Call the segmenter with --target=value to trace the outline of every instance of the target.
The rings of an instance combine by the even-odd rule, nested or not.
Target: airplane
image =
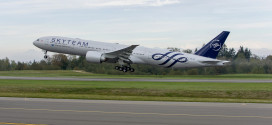
[[[229,61],[215,59],[227,38],[230,32],[228,31],[223,31],[217,36],[199,50],[193,54],[184,53],[180,52],[176,52],[170,51],[166,49],[156,49],[144,47],[137,45],[126,45],[115,43],[110,43],[79,39],[80,38],[72,38],[56,36],[48,36],[39,38],[33,42],[35,46],[43,50],[45,55],[44,58],[47,59],[48,57],[47,53],[48,51],[67,54],[85,56],[87,62],[94,63],[100,63],[104,62],[109,63],[117,63],[121,66],[115,66],[115,69],[120,71],[127,72],[133,72],[136,70],[130,64],[146,64],[158,66],[168,68],[176,68],[197,67],[201,67],[222,66],[229,62]]]

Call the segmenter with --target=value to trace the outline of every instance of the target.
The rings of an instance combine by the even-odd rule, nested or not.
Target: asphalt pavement
[[[14,98],[0,97],[0,124],[26,125],[101,125],[270,125],[272,122],[272,104],[235,103],[214,103],[192,102],[167,102],[145,101],[118,101],[96,100],[84,100],[62,99],[47,99],[25,98]]]

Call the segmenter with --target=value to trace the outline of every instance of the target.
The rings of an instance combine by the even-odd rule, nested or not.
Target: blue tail
[[[230,32],[228,31],[223,31],[223,32],[218,35],[218,36],[213,39],[207,44],[195,53],[195,55],[204,56],[204,57],[213,58],[215,59],[217,56],[224,43],[228,36]]]

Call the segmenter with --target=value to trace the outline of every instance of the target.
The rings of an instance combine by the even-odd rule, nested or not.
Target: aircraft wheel
[[[118,70],[119,70],[119,66],[115,66],[115,69]]]
[[[127,72],[127,69],[125,68],[123,68],[123,72]]]
[[[130,68],[130,72],[134,72],[136,70],[134,68]]]
[[[44,59],[47,59],[49,57],[46,55],[45,54]]]
[[[128,71],[128,67],[126,66],[123,67],[123,72],[127,72]]]
[[[119,71],[123,71],[123,67],[119,67]]]

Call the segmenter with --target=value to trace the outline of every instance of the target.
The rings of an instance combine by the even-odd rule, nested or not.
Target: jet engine
[[[95,51],[88,51],[86,55],[86,60],[87,62],[96,63],[101,63],[105,61],[106,59],[103,54],[104,53],[100,53]]]

